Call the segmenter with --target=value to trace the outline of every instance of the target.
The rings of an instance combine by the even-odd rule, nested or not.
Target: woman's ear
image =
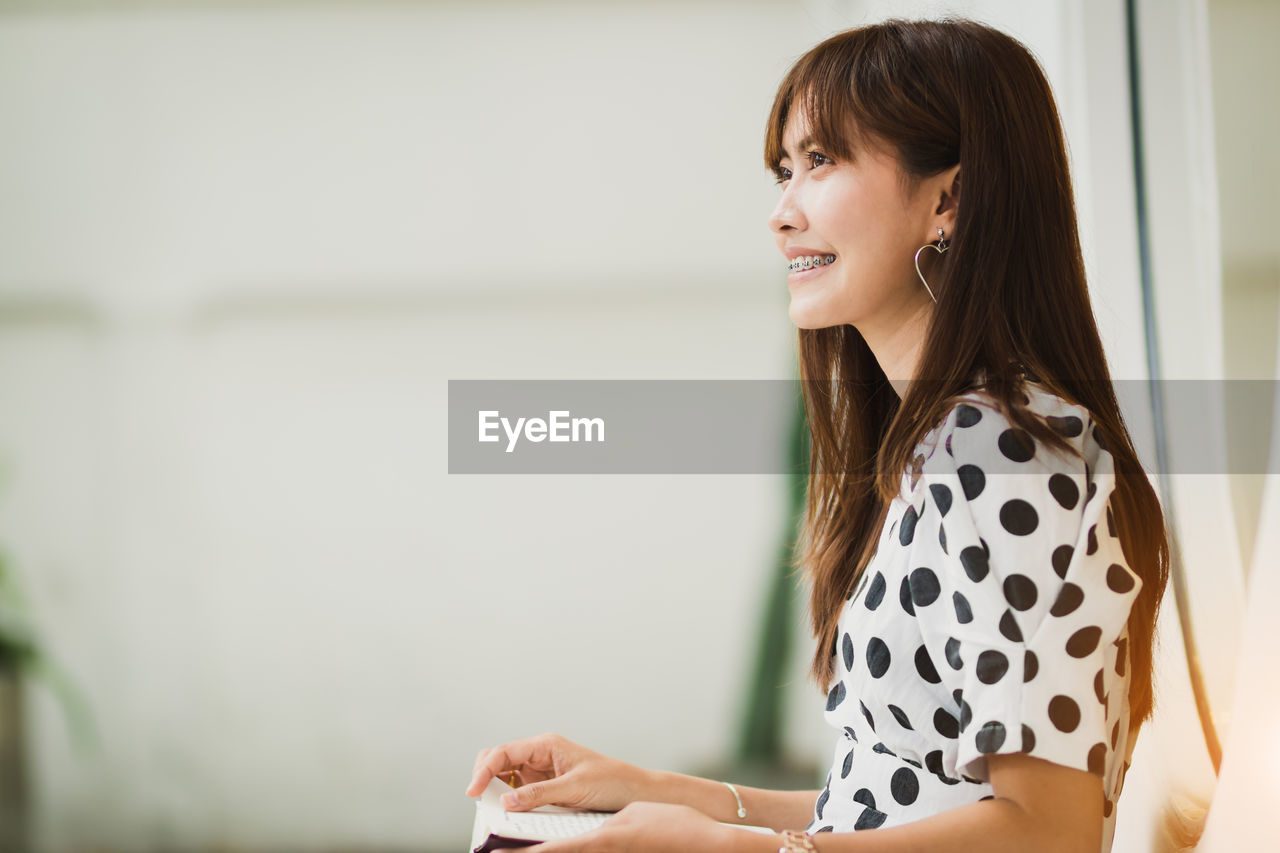
[[[935,214],[944,217],[940,223],[948,235],[953,234],[958,213],[961,189],[960,165],[958,164],[941,173],[934,179],[938,203],[935,209]]]

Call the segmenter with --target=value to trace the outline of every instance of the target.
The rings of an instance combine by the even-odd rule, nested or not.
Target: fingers
[[[502,804],[508,811],[521,811],[549,804],[559,805],[565,802],[565,788],[560,779],[554,779],[522,786],[518,790],[506,793],[502,798]]]
[[[526,764],[545,765],[549,770],[553,764],[551,754],[551,740],[554,735],[542,735],[515,741],[485,750],[481,750],[476,759],[472,779],[466,791],[467,796],[478,796],[494,776],[501,776]]]

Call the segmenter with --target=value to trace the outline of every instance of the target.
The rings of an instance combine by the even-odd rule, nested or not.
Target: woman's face
[[[808,130],[803,114],[792,114],[784,128],[781,196],[768,222],[786,262],[805,256],[820,256],[824,264],[788,273],[791,321],[799,328],[813,329],[852,323],[867,339],[890,337],[911,318],[929,309],[932,301],[915,271],[914,254],[922,244],[937,239],[934,220],[938,218],[923,191],[908,199],[901,186],[897,161],[892,155],[874,148],[863,149],[854,162],[834,162],[805,138]],[[927,274],[931,260],[921,255],[921,267]]]

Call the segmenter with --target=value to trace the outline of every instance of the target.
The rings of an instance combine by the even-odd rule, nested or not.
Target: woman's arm
[[[787,828],[803,828],[809,824],[819,791],[783,791],[735,785],[746,813],[746,818],[737,818],[738,803],[729,788],[722,782],[666,771],[649,771],[651,779],[645,790],[649,796],[658,796],[657,802],[689,806],[719,822],[767,827],[780,831]]]
[[[989,756],[988,760],[995,797],[897,827],[849,833],[822,833],[810,837],[819,853],[990,853],[1098,853],[1102,843],[1103,793],[1100,776],[1019,754]],[[748,835],[725,829],[723,851],[735,853],[775,853],[780,848],[777,838]]]
[[[988,761],[995,798],[946,811],[902,826],[846,833],[818,833],[809,838],[819,853],[1069,853],[1099,853],[1102,840],[1102,788],[1099,776],[1020,754],[990,755]],[[626,851],[630,853],[664,853],[671,850],[695,850],[719,853],[777,853],[782,843],[778,835],[759,835],[724,826],[690,806],[635,801],[598,829],[572,838],[537,845],[538,853],[597,853],[601,851]],[[697,803],[717,783],[684,776],[685,781],[671,780],[679,787],[685,786]],[[798,802],[801,793],[765,792],[761,800],[762,815],[771,799],[782,802],[790,795]],[[779,813],[792,828],[801,828],[799,812],[793,809],[787,818],[785,805]]]

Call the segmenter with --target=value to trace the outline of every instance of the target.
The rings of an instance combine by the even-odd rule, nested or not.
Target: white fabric
[[[1008,422],[979,391],[967,396],[921,444],[922,472],[913,484],[909,474],[890,507],[875,555],[841,615],[835,651],[835,674],[825,716],[838,733],[831,769],[807,831],[852,831],[906,823],[991,796],[985,755],[1019,752],[1101,775],[1106,798],[1103,852],[1110,849],[1117,800],[1133,745],[1129,730],[1127,618],[1141,584],[1123,557],[1109,502],[1115,487],[1113,458],[1098,439],[1088,411],[1029,384],[1030,410],[1041,415],[1083,455],[1079,459],[1057,454]]]

